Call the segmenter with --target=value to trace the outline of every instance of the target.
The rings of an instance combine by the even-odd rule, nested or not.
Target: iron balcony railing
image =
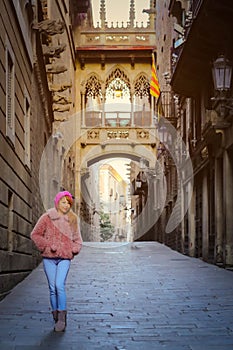
[[[173,95],[174,94],[170,91],[161,91],[158,101],[158,114],[163,117],[172,122],[172,124],[176,117],[175,114],[175,105]]]

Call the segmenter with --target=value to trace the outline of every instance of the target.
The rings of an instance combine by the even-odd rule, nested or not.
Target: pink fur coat
[[[77,215],[71,210],[65,215],[60,216],[55,208],[51,208],[45,213],[40,217],[33,230],[31,233],[31,238],[40,252],[43,257],[50,258],[56,258],[71,259],[80,252],[82,245],[82,239],[79,228]]]

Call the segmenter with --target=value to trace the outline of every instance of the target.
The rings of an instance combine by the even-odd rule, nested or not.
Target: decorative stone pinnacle
[[[104,28],[106,24],[106,7],[105,0],[101,0],[100,3],[100,16],[101,28]]]
[[[130,0],[130,7],[129,18],[130,26],[133,27],[134,27],[135,13],[135,2],[134,0]]]

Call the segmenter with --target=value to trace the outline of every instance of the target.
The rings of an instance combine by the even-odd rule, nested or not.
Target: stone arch
[[[99,124],[100,122],[100,117],[98,113],[96,115],[95,111],[100,109],[99,107],[101,104],[103,99],[103,95],[102,88],[103,82],[100,78],[96,73],[92,72],[86,78],[85,82],[83,83],[84,91],[83,108],[85,105],[86,111],[86,124],[88,125]]]
[[[100,161],[102,160],[114,158],[118,158],[120,157],[124,158],[128,158],[134,161],[140,162],[141,157],[138,155],[127,153],[120,153],[112,152],[114,153],[110,153],[99,155],[98,155],[94,158],[91,159],[87,161],[87,165],[88,167],[95,163]],[[147,163],[149,164],[148,160]]]
[[[134,146],[133,148],[131,144],[126,144],[114,143],[116,144],[97,145],[89,150],[82,159],[80,166],[80,171],[82,168],[84,169],[101,160],[109,158],[115,158],[119,157],[124,158],[128,158],[136,161],[140,161],[141,157],[145,159],[145,163],[148,167],[153,168],[155,167],[156,159],[153,152],[150,148],[139,144]]]
[[[91,73],[86,79],[85,84],[85,93],[86,97],[91,97],[95,98],[98,97],[102,98],[102,81],[99,76],[95,73]]]
[[[133,84],[134,94],[134,104],[135,102],[134,111],[135,109],[134,115],[135,125],[150,125],[151,121],[150,102],[151,102],[150,91],[150,82],[148,78],[148,75],[142,72],[138,74],[134,80]]]
[[[105,91],[107,95],[111,95],[113,90],[121,89],[123,94],[126,96],[130,96],[131,87],[131,83],[129,78],[123,67],[118,66],[113,67],[109,73],[105,81]]]
[[[107,76],[105,86],[106,88],[108,83],[109,83],[116,78],[119,78],[123,80],[127,85],[130,90],[131,86],[130,80],[125,70],[122,66],[118,65],[113,66]]]
[[[133,84],[134,90],[134,95],[140,97],[140,98],[145,97],[147,97],[149,100],[150,94],[149,92],[150,88],[150,82],[148,78],[147,74],[143,73],[141,73],[137,75],[137,76],[134,80]]]

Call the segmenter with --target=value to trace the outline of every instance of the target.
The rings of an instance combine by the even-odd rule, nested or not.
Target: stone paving
[[[67,283],[68,309],[68,324],[65,333],[54,333],[49,301],[47,282],[41,264],[5,298],[0,303],[0,350],[60,349],[91,350],[226,350],[233,349],[233,272],[222,269],[199,260],[182,255],[161,244],[154,242],[137,242],[130,244],[117,244],[99,243],[85,244],[80,254],[73,260]]]

